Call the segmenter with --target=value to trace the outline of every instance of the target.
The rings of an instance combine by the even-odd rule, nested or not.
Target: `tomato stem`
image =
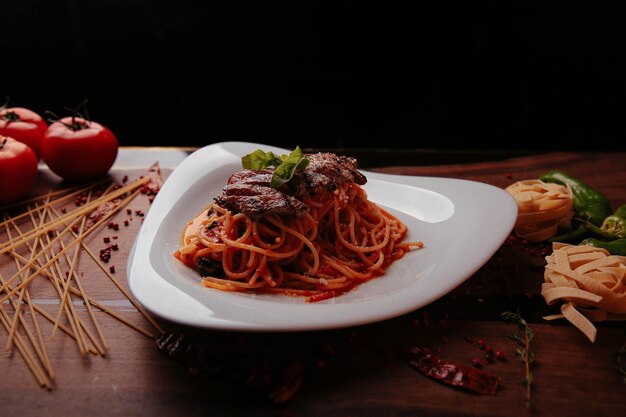
[[[79,111],[80,107],[85,107],[87,99],[74,109],[66,107],[64,108],[72,113],[71,119],[71,123],[63,122],[54,112],[50,111],[45,111],[46,115],[51,116],[47,119],[50,124],[57,122],[62,124],[69,129],[73,131],[77,131],[89,128],[90,126],[90,121],[88,117],[84,117]],[[83,120],[75,120],[78,118]]]
[[[19,121],[20,119],[19,115],[14,111],[9,111],[4,114],[3,114],[1,118],[6,121],[12,122]]]

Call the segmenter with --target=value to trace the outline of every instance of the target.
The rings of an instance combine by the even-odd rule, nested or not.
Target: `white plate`
[[[175,322],[198,327],[246,331],[292,331],[325,329],[360,325],[399,316],[424,306],[441,297],[459,285],[488,261],[512,230],[517,214],[517,207],[513,198],[503,190],[487,184],[465,180],[425,177],[387,175],[363,171],[369,181],[363,186],[371,200],[387,208],[409,226],[408,240],[423,240],[425,248],[410,252],[390,266],[385,275],[372,280],[341,296],[317,303],[308,303],[300,297],[225,292],[201,286],[199,276],[172,256],[178,247],[180,234],[187,222],[194,217],[219,194],[231,174],[241,169],[241,156],[260,148],[282,154],[290,151],[261,144],[242,142],[225,142],[207,146],[188,156],[171,174],[156,197],[143,223],[129,257],[128,274],[130,289],[139,302],[152,313]]]

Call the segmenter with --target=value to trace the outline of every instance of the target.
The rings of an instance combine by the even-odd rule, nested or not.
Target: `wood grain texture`
[[[49,343],[52,363],[57,373],[54,387],[50,392],[39,388],[17,353],[0,355],[2,415],[46,416],[275,416],[476,416],[626,416],[624,397],[626,386],[618,373],[613,355],[626,340],[623,323],[600,323],[597,341],[592,344],[577,330],[563,321],[545,322],[540,317],[550,311],[538,294],[543,277],[542,257],[526,245],[506,244],[478,272],[452,292],[424,308],[401,317],[365,326],[330,331],[278,334],[211,332],[159,321],[167,331],[182,333],[218,353],[208,359],[207,368],[220,366],[218,373],[191,368],[159,351],[154,340],[135,331],[102,312],[97,313],[110,346],[106,357],[80,356],[67,336],[61,333]],[[606,194],[614,205],[626,203],[626,154],[556,153],[463,165],[386,167],[373,170],[396,174],[465,178],[503,187],[517,180],[532,178],[550,169],[560,169],[579,177]],[[465,364],[485,355],[476,342],[480,339],[505,352],[507,359],[484,365],[485,370],[502,378],[496,395],[478,395],[438,383],[410,367],[407,354],[411,346],[428,347],[443,358]],[[515,343],[507,337],[517,329],[498,318],[504,310],[519,311],[530,321],[536,337],[533,346],[537,359],[534,367],[533,408],[525,410],[522,364],[514,358]],[[284,405],[273,404],[265,393],[246,382],[244,377],[271,366],[284,366],[283,360],[303,364],[302,385],[294,397]],[[85,261],[80,266],[90,293],[144,327],[150,325],[107,281],[93,264]],[[113,254],[117,277],[125,284],[125,260],[140,223],[136,217],[130,226],[118,232],[119,251]],[[102,238],[113,233],[104,229],[88,243],[95,252],[104,244]],[[149,202],[138,199],[132,209],[149,210]],[[0,271],[4,274],[8,266],[4,257],[0,257]],[[42,303],[45,310],[55,313],[57,305]],[[137,175],[137,171],[114,172],[114,176]],[[4,346],[6,331],[0,331],[0,346]],[[45,187],[58,187],[53,181]],[[124,211],[117,222],[127,217]],[[78,303],[81,315],[85,308]],[[46,323],[44,333],[51,329]]]

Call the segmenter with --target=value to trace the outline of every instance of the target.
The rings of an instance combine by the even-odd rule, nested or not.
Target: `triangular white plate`
[[[513,198],[502,189],[479,182],[455,179],[391,175],[362,171],[369,178],[364,187],[370,199],[396,215],[409,226],[408,240],[421,240],[425,248],[410,252],[390,266],[385,275],[372,280],[341,296],[320,302],[307,303],[304,298],[291,296],[225,292],[203,287],[196,272],[180,263],[172,254],[178,247],[180,234],[187,222],[194,217],[220,193],[230,175],[241,169],[241,156],[258,149],[284,154],[290,151],[258,143],[224,142],[206,146],[189,155],[168,177],[144,220],[129,257],[128,268],[129,286],[136,299],[150,312],[172,321],[196,327],[245,331],[294,331],[327,329],[366,324],[398,316],[420,308],[445,295],[468,278],[490,259],[511,232],[517,216],[517,207]]]

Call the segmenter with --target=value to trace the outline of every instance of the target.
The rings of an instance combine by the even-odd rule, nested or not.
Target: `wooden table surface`
[[[592,344],[576,328],[561,320],[547,322],[541,318],[551,310],[539,295],[544,263],[539,246],[508,242],[474,275],[446,296],[419,310],[400,317],[365,326],[328,331],[277,334],[239,333],[193,329],[156,319],[160,330],[147,320],[92,259],[81,252],[77,268],[87,295],[153,335],[147,336],[99,309],[94,312],[108,346],[105,356],[92,353],[81,355],[74,340],[60,330],[51,338],[52,322],[38,316],[54,375],[52,389],[41,388],[18,351],[0,353],[2,416],[326,416],[523,416],[626,416],[626,386],[614,356],[626,341],[624,322],[599,322],[597,340]],[[417,157],[411,166],[377,166],[374,158],[369,158],[362,168],[387,173],[458,178],[480,181],[502,188],[518,180],[531,179],[551,169],[561,169],[587,182],[608,196],[614,208],[626,202],[626,153],[564,153],[558,152],[463,164],[426,165]],[[482,369],[500,378],[496,395],[481,395],[439,383],[412,368],[408,355],[412,347],[426,347],[444,359],[467,365],[486,356],[478,341],[504,352],[505,357],[483,365]],[[114,277],[126,288],[126,258],[142,221],[139,213],[149,211],[150,201],[141,194],[111,220],[121,225],[117,231],[104,226],[84,242],[96,254],[114,241],[118,247],[105,267],[115,266]],[[508,336],[516,332],[516,326],[499,318],[503,311],[517,311],[528,320],[535,335],[532,345],[536,360],[533,365],[532,404],[526,408],[523,364],[515,358],[516,344]],[[54,317],[59,307],[59,298],[51,289],[46,277],[39,277],[31,282],[32,301]],[[171,357],[154,341],[162,329],[204,355]],[[299,389],[287,403],[274,403],[271,393],[285,375],[300,379]],[[146,167],[114,167],[111,176],[121,182],[126,175],[131,181],[145,174]],[[63,187],[54,176],[41,174],[37,192]],[[16,268],[11,256],[0,255],[0,271],[5,278]],[[72,302],[79,315],[89,322],[87,308],[77,296]],[[9,333],[0,328],[0,345],[3,350]],[[2,308],[10,314],[14,309],[5,301]],[[22,312],[27,321],[32,318],[27,310]],[[0,232],[0,244],[8,237]]]

